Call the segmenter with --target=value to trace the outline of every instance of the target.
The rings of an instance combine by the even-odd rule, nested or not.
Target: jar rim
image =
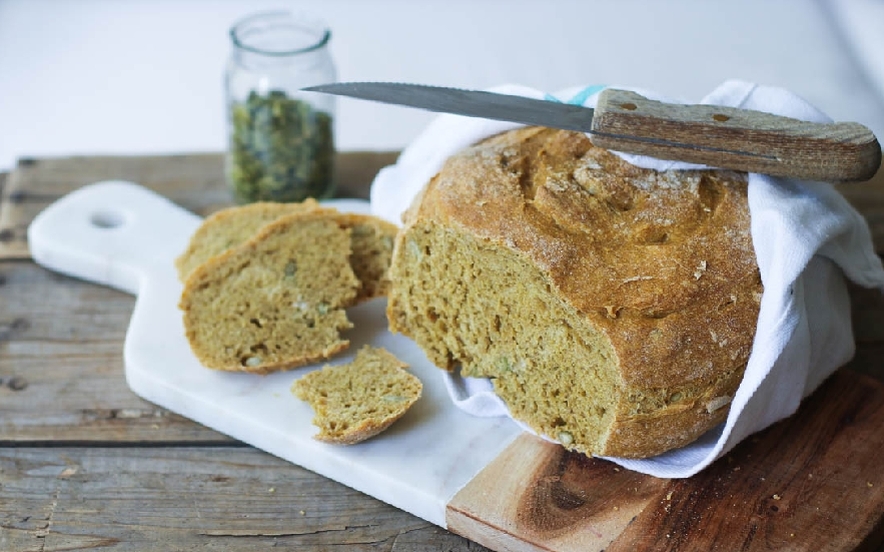
[[[320,21],[302,16],[301,20],[296,19],[292,13],[287,11],[267,11],[249,15],[236,22],[230,29],[229,33],[234,46],[240,49],[263,55],[282,57],[306,53],[317,50],[325,46],[330,40],[331,32],[327,25]],[[269,21],[275,19],[284,20],[304,29],[318,29],[321,33],[316,41],[303,47],[288,49],[275,50],[258,47],[247,43],[243,34],[250,26],[261,21]]]

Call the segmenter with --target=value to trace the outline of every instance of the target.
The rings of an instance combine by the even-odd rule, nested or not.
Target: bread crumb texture
[[[654,171],[637,168],[589,142],[582,133],[525,127],[495,136],[452,156],[406,212],[393,254],[388,316],[392,330],[413,337],[437,366],[451,371],[459,366],[464,376],[492,377],[495,389],[516,418],[571,450],[602,456],[647,457],[687,444],[726,418],[729,402],[741,380],[752,344],[762,289],[750,236],[745,174],[722,171]]]
[[[353,303],[361,286],[350,265],[351,230],[323,212],[306,211],[285,215],[266,225],[252,238],[201,264],[188,277],[178,306],[182,309],[186,335],[193,351],[203,365],[213,369],[264,373],[291,368],[330,357],[348,346],[348,341],[341,337],[340,332],[352,327],[343,308]]]
[[[326,366],[310,373],[295,381],[291,391],[299,398],[308,402],[315,412],[313,423],[321,429],[315,438],[322,441],[339,444],[354,444],[372,437],[385,430],[403,415],[421,397],[422,385],[418,378],[404,369],[408,366],[384,349],[364,345],[351,363],[335,366]]]
[[[367,300],[387,295],[390,285],[388,274],[395,238],[398,231],[398,227],[380,218],[362,214],[339,214],[334,216],[338,223],[351,230],[351,253],[350,264],[356,276],[362,284],[354,302],[359,303]]]
[[[186,282],[188,276],[199,266],[211,258],[243,243],[256,235],[263,226],[285,215],[319,209],[319,203],[312,199],[299,203],[284,203],[260,202],[223,209],[214,213],[206,218],[192,235],[187,249],[174,261],[180,281]]]
[[[195,269],[210,259],[242,244],[252,238],[266,225],[286,215],[304,212],[324,213],[328,217],[335,218],[340,225],[351,230],[351,267],[362,285],[354,299],[355,303],[386,295],[389,284],[387,276],[395,236],[398,230],[397,226],[372,215],[341,213],[334,209],[321,207],[315,200],[309,199],[299,203],[282,203],[262,202],[223,209],[206,218],[191,238],[187,249],[174,261],[180,281],[184,282]]]

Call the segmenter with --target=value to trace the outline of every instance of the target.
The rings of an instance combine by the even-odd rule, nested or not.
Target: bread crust
[[[207,217],[192,235],[187,248],[175,261],[179,279],[183,284],[195,269],[213,257],[220,255],[244,243],[255,236],[265,226],[286,215],[304,212],[323,213],[339,222],[343,227],[351,229],[352,246],[351,265],[362,285],[352,304],[357,304],[386,295],[389,285],[386,273],[391,257],[393,240],[399,229],[392,223],[368,214],[342,213],[333,208],[324,207],[311,197],[300,203],[283,203],[261,202],[231,207],[219,211]]]
[[[245,242],[256,234],[260,228],[284,215],[320,209],[320,204],[311,198],[299,203],[285,203],[259,202],[222,209],[206,217],[191,237],[187,249],[174,260],[179,279],[182,283],[186,282],[188,276],[199,266],[211,258]]]
[[[397,281],[397,266],[407,262],[408,237],[435,227],[449,229],[526,260],[540,271],[551,293],[579,318],[608,339],[616,357],[610,360],[617,378],[617,408],[599,444],[570,444],[572,448],[598,455],[645,457],[687,444],[724,419],[729,399],[739,385],[753,342],[762,288],[751,239],[746,174],[727,171],[656,171],[638,168],[591,144],[583,133],[529,127],[496,135],[451,157],[405,214],[391,269],[394,285],[388,309],[392,330],[417,336],[411,315],[402,308],[405,287],[415,283]],[[471,360],[453,357],[442,363],[437,353],[434,360],[447,370]],[[522,420],[537,429],[543,425],[531,418]],[[439,345],[417,340],[426,349]],[[510,404],[515,398],[502,396]]]

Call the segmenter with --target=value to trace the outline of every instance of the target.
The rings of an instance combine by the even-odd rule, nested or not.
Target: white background
[[[790,88],[838,120],[859,120],[884,137],[884,0],[605,0],[321,0],[294,2],[250,2],[239,0],[0,0],[0,170],[12,170],[18,157],[105,153],[142,154],[224,150],[225,144],[222,73],[229,50],[228,28],[243,15],[278,7],[308,11],[326,20],[332,29],[331,47],[341,80],[396,80],[474,88],[517,82],[552,92],[573,85],[604,83],[636,86],[695,101],[725,79],[737,78]],[[424,112],[353,100],[339,100],[336,125],[338,149],[396,150],[407,144],[433,116]]]

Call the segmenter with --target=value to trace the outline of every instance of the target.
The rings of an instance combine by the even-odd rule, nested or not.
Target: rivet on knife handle
[[[834,182],[862,181],[870,179],[881,165],[881,148],[873,133],[859,123],[812,123],[766,113],[720,106],[667,104],[651,100],[632,92],[607,88],[600,95],[592,123],[591,139],[595,145],[613,150],[704,164],[711,166],[801,179]]]

